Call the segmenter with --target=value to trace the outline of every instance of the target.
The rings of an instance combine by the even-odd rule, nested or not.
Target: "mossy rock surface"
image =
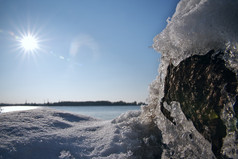
[[[176,67],[171,64],[168,66],[167,75],[165,81],[165,87],[164,91],[165,95],[162,102],[167,102],[168,104],[173,101],[178,101],[181,105],[181,107],[186,117],[191,120],[196,128],[206,139],[212,143],[212,150],[218,159],[223,157],[220,154],[221,148],[223,143],[223,139],[226,135],[226,127],[223,122],[221,118],[221,112],[224,107],[228,102],[230,98],[236,99],[236,104],[234,104],[234,110],[237,118],[237,79],[236,74],[227,68],[224,61],[222,57],[224,53],[220,52],[216,52],[216,54],[213,50],[204,55],[195,55],[184,60]],[[161,110],[168,119],[173,122],[169,112],[164,108],[162,103]]]

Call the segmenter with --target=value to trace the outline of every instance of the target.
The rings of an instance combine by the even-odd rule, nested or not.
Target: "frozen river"
[[[130,110],[140,110],[140,106],[51,106],[49,107],[45,107],[48,108],[53,109],[70,112],[73,113],[85,115],[100,119],[106,120],[110,120],[115,118],[119,116],[121,114],[126,112]],[[33,109],[42,108],[44,107],[38,106],[4,106],[6,107],[1,107],[1,112],[3,113],[15,111],[20,111]]]

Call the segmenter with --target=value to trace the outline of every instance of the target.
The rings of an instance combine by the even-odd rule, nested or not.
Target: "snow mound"
[[[134,111],[128,112],[113,120],[104,121],[91,118],[86,116],[73,114],[66,112],[49,109],[34,109],[36,110],[23,111],[0,114],[0,158],[21,158],[42,159],[40,158],[65,159],[82,158],[86,159],[99,158],[105,159],[136,158],[140,158],[144,156],[153,155],[154,150],[156,155],[161,155],[162,151],[158,152],[158,148],[162,146],[158,144],[161,136],[159,131],[153,133],[151,125],[141,123],[140,111]],[[149,148],[151,144],[154,146],[154,149]]]

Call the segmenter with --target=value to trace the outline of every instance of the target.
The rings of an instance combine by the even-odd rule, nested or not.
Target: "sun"
[[[22,36],[22,38],[20,40],[21,47],[22,47],[25,52],[32,52],[36,51],[39,47],[38,41],[37,37],[31,34],[29,34]]]

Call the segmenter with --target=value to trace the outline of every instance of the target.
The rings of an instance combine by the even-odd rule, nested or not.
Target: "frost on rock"
[[[144,109],[144,116],[152,119],[157,125],[162,132],[163,142],[165,146],[162,158],[237,158],[238,154],[237,130],[238,124],[237,120],[238,108],[238,89],[237,85],[238,69],[238,0],[181,0],[178,4],[176,11],[171,19],[169,17],[167,27],[154,38],[153,48],[161,54],[161,60],[158,72],[159,74],[150,86],[149,104]],[[207,61],[201,60],[197,66],[196,63],[196,57],[205,56]],[[171,67],[176,72],[184,72],[185,74],[170,74]],[[195,60],[187,64],[186,60],[194,56]],[[185,61],[184,68],[176,67]],[[168,84],[174,87],[169,92]],[[186,76],[186,71],[191,74]]]

